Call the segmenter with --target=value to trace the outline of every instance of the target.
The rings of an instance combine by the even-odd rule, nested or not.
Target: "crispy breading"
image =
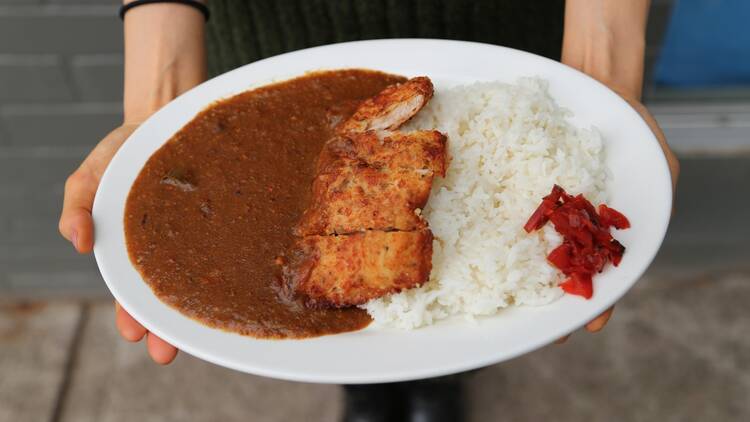
[[[433,94],[433,85],[428,77],[414,77],[403,83],[390,86],[377,95],[362,102],[351,118],[341,124],[337,128],[337,133],[344,135],[348,134],[365,132],[371,130],[394,130],[410,119],[429,101]]]
[[[437,131],[416,131],[410,132],[371,131],[352,135],[348,137],[335,137],[327,143],[319,159],[319,171],[324,170],[331,162],[340,157],[360,160],[373,167],[380,168],[403,168],[424,170],[429,168],[435,175],[444,176],[446,168],[446,136]]]
[[[433,175],[431,170],[400,168],[391,169],[387,167],[379,168],[372,167],[361,161],[342,158],[327,166],[316,178],[313,184],[311,204],[303,215],[294,232],[298,236],[340,234],[351,233],[366,230],[401,230],[405,231],[421,229],[426,225],[414,211],[418,208],[423,208],[429,196]]]
[[[397,132],[398,128],[417,113],[433,95],[432,82],[424,76],[387,88],[376,96],[361,103],[354,115],[336,128],[336,135],[325,146],[319,158],[316,177],[313,183],[310,205],[293,231],[299,238],[283,260],[283,292],[304,297],[311,305],[339,307],[357,305],[386,294],[421,285],[428,280],[431,269],[433,235],[416,210],[426,206],[434,175],[444,176],[446,169],[446,136],[436,131]]]
[[[289,261],[284,269],[285,289],[305,296],[309,305],[342,307],[362,304],[377,297],[422,285],[428,280],[430,274],[433,236],[429,230],[405,232],[368,231],[349,235],[333,236],[309,236],[299,239],[288,256]]]

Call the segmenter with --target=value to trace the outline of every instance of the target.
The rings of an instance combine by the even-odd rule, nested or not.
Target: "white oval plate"
[[[641,277],[660,247],[669,221],[672,197],[669,170],[657,141],[645,122],[627,103],[603,85],[581,73],[552,60],[508,48],[468,42],[408,39],[363,41],[325,46],[284,54],[238,68],[195,87],[161,109],[136,130],[113,159],[101,181],[92,212],[96,227],[95,254],[101,273],[114,297],[146,328],[186,352],[210,362],[241,371],[288,380],[333,383],[369,383],[407,380],[450,374],[500,362],[531,351],[577,329],[616,302]],[[621,265],[595,277],[595,294],[591,301],[568,295],[547,306],[510,309],[472,324],[457,318],[410,332],[371,327],[360,331],[303,340],[261,340],[212,329],[182,315],[158,299],[128,260],[123,227],[124,208],[129,189],[147,159],[185,124],[210,103],[254,87],[301,75],[307,71],[338,68],[369,68],[408,76],[427,75],[434,81],[437,90],[454,84],[496,80],[511,82],[522,76],[539,76],[549,81],[551,94],[560,104],[574,112],[573,123],[586,127],[596,125],[606,142],[607,163],[613,175],[609,184],[610,204],[628,216],[633,227],[616,235],[629,248]]]

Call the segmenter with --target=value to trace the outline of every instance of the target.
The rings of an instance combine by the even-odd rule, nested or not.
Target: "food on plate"
[[[434,235],[432,269],[429,281],[420,287],[369,301],[363,306],[379,325],[409,329],[423,326],[448,317],[472,318],[495,314],[508,307],[545,305],[564,295],[559,285],[565,277],[546,260],[548,252],[561,243],[561,237],[550,224],[528,235],[522,227],[552,185],[557,184],[572,192],[581,193],[595,203],[607,202],[605,150],[600,134],[594,129],[581,128],[572,123],[570,113],[555,102],[548,91],[546,82],[537,78],[521,78],[513,83],[483,82],[437,90],[433,98],[403,130],[438,130],[448,137],[447,149],[450,162],[445,178],[436,178],[429,199],[422,213]]]
[[[298,78],[248,91],[210,105],[178,132],[149,159],[131,188],[125,211],[125,234],[131,261],[158,297],[184,314],[213,327],[257,337],[301,338],[361,329],[372,320],[362,309],[313,309],[279,294],[277,281],[281,276],[281,267],[274,262],[296,241],[291,231],[307,207],[317,159],[325,142],[333,137],[335,124],[349,118],[360,103],[405,78],[367,70],[337,70],[308,74]]]
[[[433,86],[428,77],[414,77],[404,83],[390,86],[371,98],[367,99],[360,104],[354,114],[336,128],[336,132],[342,135],[364,133],[370,131],[395,130],[415,115],[433,96]]]
[[[446,137],[438,131],[413,131],[409,132],[387,131],[370,131],[356,135],[356,143],[352,136],[338,136],[328,142],[319,159],[318,166],[319,171],[324,170],[336,159],[346,158],[365,162],[373,167],[380,168],[429,170],[441,177],[445,175],[446,166],[445,151]]]
[[[513,83],[484,82],[433,91],[429,78],[407,79],[374,71],[351,69],[315,73],[248,91],[209,106],[164,144],[147,162],[131,188],[125,208],[125,233],[130,259],[157,296],[180,312],[213,327],[262,338],[304,338],[362,329],[370,323],[410,329],[453,316],[471,318],[495,314],[506,307],[548,304],[566,292],[586,295],[586,272],[601,269],[608,260],[618,264],[622,251],[602,233],[629,227],[628,218],[604,204],[594,210],[583,197],[601,205],[607,201],[604,143],[596,129],[575,127],[570,114],[552,99],[543,80],[524,77]],[[565,226],[581,209],[597,226],[594,254],[585,249],[589,238]],[[550,198],[540,212],[534,212],[553,184],[583,196]]]
[[[582,195],[573,196],[568,194],[559,185],[554,185],[551,192],[543,198],[542,202],[529,219],[523,228],[529,233],[540,229],[549,221],[563,238],[563,242],[549,253],[547,260],[569,278],[559,285],[565,292],[589,299],[593,296],[593,274],[602,272],[606,264],[611,261],[614,266],[619,266],[626,248],[611,235],[610,228],[625,229],[631,227],[628,219],[622,214],[604,204],[599,205],[599,214],[592,204]]]
[[[433,235],[428,228],[412,231],[391,231],[369,230],[346,235],[330,236],[313,235],[300,238],[288,257],[289,265],[285,266],[285,277],[289,286],[293,286],[295,292],[305,295],[308,304],[342,306],[363,303],[373,298],[421,284],[428,278],[431,265]]]
[[[433,176],[431,172],[411,169],[397,169],[372,167],[358,160],[340,159],[331,164],[318,174],[313,184],[311,204],[294,231],[300,235],[342,235],[365,230],[414,230],[424,227],[426,223],[414,212],[426,204],[430,191]]]
[[[434,177],[445,175],[445,135],[435,131],[397,132],[398,128],[417,113],[433,95],[432,81],[425,77],[415,77],[403,83],[394,85],[362,103],[352,117],[339,124],[335,135],[324,147],[318,163],[318,173],[312,185],[312,199],[294,233],[302,238],[294,244],[284,265],[284,291],[304,297],[309,305],[342,307],[363,304],[369,300],[423,284],[429,278],[432,256],[432,234],[419,212],[427,202]]]

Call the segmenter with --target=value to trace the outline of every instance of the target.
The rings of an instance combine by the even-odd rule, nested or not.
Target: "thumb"
[[[94,227],[91,215],[91,209],[96,191],[98,181],[84,170],[78,169],[66,180],[63,208],[59,224],[60,233],[71,242],[79,253],[88,253],[93,249]]]

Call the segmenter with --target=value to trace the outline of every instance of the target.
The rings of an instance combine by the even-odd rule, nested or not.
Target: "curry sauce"
[[[332,135],[334,126],[351,115],[360,101],[378,93],[388,85],[404,81],[402,77],[371,71],[353,69],[312,73],[299,78],[259,88],[216,103],[200,113],[152,155],[133,184],[126,204],[125,227],[127,245],[131,260],[158,297],[184,314],[210,326],[251,336],[269,338],[302,338],[362,329],[370,323],[370,317],[361,309],[311,309],[278,293],[281,268],[277,262],[294,240],[292,229],[308,204],[317,159],[323,145]]]

